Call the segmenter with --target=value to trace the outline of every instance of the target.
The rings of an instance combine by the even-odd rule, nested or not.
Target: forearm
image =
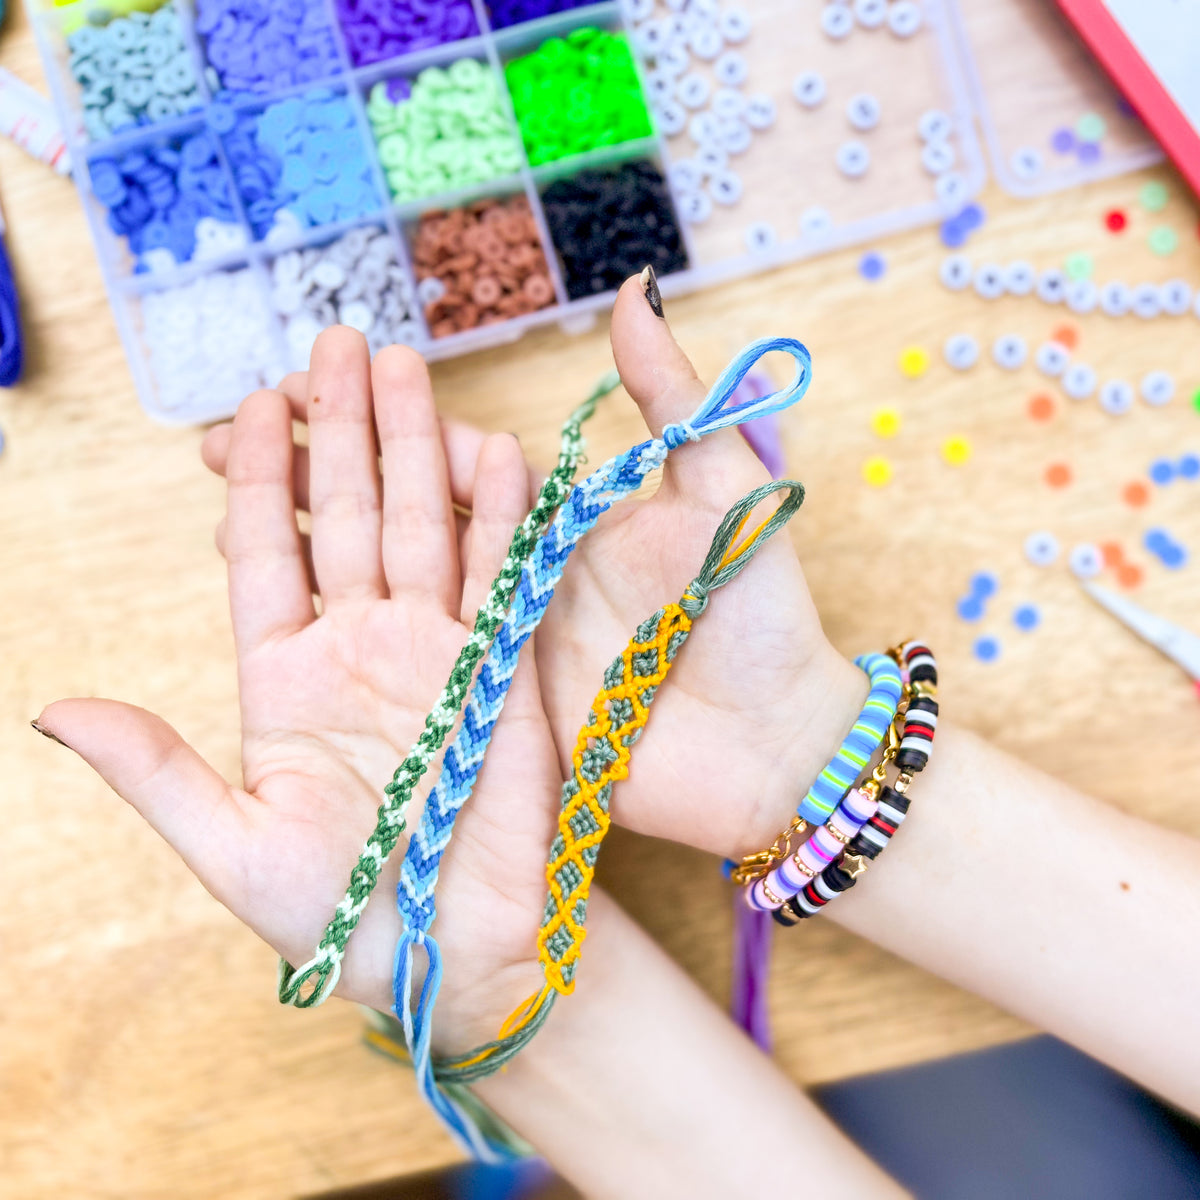
[[[1063,1038],[1185,1108],[1200,1114],[1200,1049],[1196,1003],[1200,982],[1200,842],[1133,817],[1091,799],[964,731],[942,724],[930,765],[911,787],[911,812],[885,855],[850,893],[828,908],[829,917],[894,952]]]
[[[588,1198],[741,1196],[765,1184],[764,1165],[774,1181],[804,1181],[809,1188],[837,1187],[840,1195],[894,1197],[903,1193],[731,1024],[689,978],[606,896],[594,894],[589,907],[588,955],[574,994],[561,999],[538,1037],[501,1073],[477,1085],[475,1091],[530,1141]]]

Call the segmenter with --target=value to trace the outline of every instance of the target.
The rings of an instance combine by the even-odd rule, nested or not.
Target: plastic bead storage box
[[[867,0],[798,6],[790,0],[634,0],[588,5],[555,0],[28,0],[118,325],[143,405],[154,417],[177,423],[228,416],[246,393],[304,365],[318,331],[337,321],[362,330],[373,350],[402,341],[433,360],[513,339],[535,324],[557,321],[569,330],[587,327],[623,278],[652,262],[668,294],[953,215],[984,179],[941,0]]]

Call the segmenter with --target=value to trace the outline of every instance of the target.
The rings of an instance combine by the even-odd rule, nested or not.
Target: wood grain
[[[162,430],[139,412],[73,188],[0,144],[0,182],[30,344],[29,382],[0,397],[7,448],[0,462],[0,592],[3,602],[0,750],[7,768],[0,808],[0,952],[11,986],[0,1012],[0,1190],[17,1197],[279,1197],[364,1182],[449,1161],[455,1154],[398,1069],[362,1048],[358,1013],[342,1004],[303,1014],[275,1004],[273,954],[212,901],[169,850],[67,751],[35,737],[27,723],[48,700],[67,695],[115,695],[162,713],[230,778],[238,774],[236,687],[222,566],[211,544],[224,490],[199,465],[199,430]],[[958,376],[935,355],[948,334],[1021,332],[1036,344],[1062,316],[1034,302],[950,295],[935,283],[941,248],[930,230],[888,241],[886,279],[869,286],[855,273],[856,252],[838,254],[666,304],[675,332],[709,378],[749,338],[776,331],[803,336],[816,360],[813,391],[784,422],[791,465],[810,493],[795,534],[830,637],[849,654],[919,630],[944,660],[945,711],[1073,783],[1171,827],[1199,832],[1196,701],[1180,674],[1084,603],[1064,567],[1038,572],[1022,560],[1023,536],[1045,526],[1065,541],[1119,537],[1135,558],[1144,526],[1160,523],[1200,554],[1199,485],[1157,489],[1147,513],[1124,508],[1118,491],[1156,455],[1200,448],[1200,418],[1182,394],[1168,409],[1108,419],[1091,403],[1068,405],[1048,429],[1026,419],[1024,403],[1041,382],[1031,367],[1007,375],[986,362]],[[798,1081],[821,1080],[1010,1039],[1025,1032],[1018,1022],[824,923],[779,940],[773,999],[780,1060]],[[1051,264],[1076,247],[1095,252],[1099,278],[1200,278],[1195,210],[1179,198],[1157,218],[1136,211],[1136,189],[1148,177],[1182,188],[1165,169],[1023,204],[988,193],[989,222],[968,247],[974,257]],[[516,431],[533,460],[551,462],[560,417],[610,360],[604,323],[577,337],[544,330],[513,346],[435,367],[441,409],[494,430]],[[624,836],[605,854],[604,875],[621,897],[718,999],[724,1000],[729,934],[728,895],[708,862],[687,851]],[[1107,377],[1167,367],[1188,397],[1200,383],[1200,324],[1192,317],[1151,322],[1080,317],[1081,355]],[[1004,640],[1002,660],[985,668],[969,652],[976,630],[954,617],[954,602],[975,568],[998,571],[1003,587],[986,624]],[[1200,605],[1200,571],[1168,572],[1151,562],[1139,598],[1163,615],[1195,624]],[[639,431],[632,404],[617,400],[593,422],[591,461],[627,445]],[[3,65],[42,86],[28,27],[16,13],[0,50]],[[1144,249],[1147,229],[1164,219],[1182,233],[1179,253],[1157,261]],[[924,380],[901,378],[895,355],[910,342],[936,351]],[[861,461],[883,451],[896,467],[892,486],[872,492],[859,479]],[[884,402],[903,412],[902,432],[886,444],[869,433],[869,414]],[[945,466],[937,447],[952,432],[971,437],[975,453],[966,469]],[[1043,629],[1020,636],[1007,620],[1014,603],[1028,598],[1043,608]],[[1071,462],[1077,483],[1053,493],[1040,480],[1051,459]],[[1112,205],[1130,207],[1131,227],[1120,239],[1103,233],[1101,215]]]

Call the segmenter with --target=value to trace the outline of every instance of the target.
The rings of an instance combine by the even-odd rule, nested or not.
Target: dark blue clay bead
[[[492,27],[498,29],[533,20],[554,13],[571,10],[594,2],[594,0],[489,0],[488,5]]]
[[[470,0],[337,0],[337,12],[354,66],[361,66],[418,50],[441,45],[479,35],[479,30]]]
[[[541,196],[550,234],[560,259],[568,296],[573,300],[616,288],[629,276],[652,264],[659,276],[686,269],[687,261],[679,226],[666,184],[656,165],[637,161],[612,170],[588,170],[550,184]]]

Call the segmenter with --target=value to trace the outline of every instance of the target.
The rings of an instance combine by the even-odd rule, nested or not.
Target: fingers
[[[49,704],[36,723],[82,757],[120,795],[135,808],[217,895],[223,887],[221,880],[231,878],[235,869],[231,849],[244,837],[245,827],[240,808],[230,787],[165,721],[141,708],[111,700],[95,699],[68,699]]]
[[[512,435],[496,434],[487,438],[480,447],[474,486],[474,505],[467,537],[460,619],[470,624],[503,563],[516,526],[523,520],[527,509],[528,495],[527,471],[519,444]]]
[[[228,503],[224,542],[229,575],[230,603],[234,635],[239,655],[247,654],[269,639],[293,633],[316,618],[299,533],[292,490],[293,450],[290,413],[286,399],[278,392],[263,391],[252,394],[241,404],[232,427],[227,463]]]
[[[310,491],[313,555],[321,597],[326,606],[344,601],[380,598],[386,593],[381,550],[381,493],[371,387],[370,358],[365,339],[357,332],[337,325],[320,333],[314,346],[308,375],[307,416],[309,427]]]
[[[688,419],[704,399],[707,389],[673,336],[665,320],[655,315],[647,302],[639,279],[633,276],[620,289],[614,307],[610,333],[614,359],[624,385],[637,404],[653,435],[660,436],[664,425]],[[735,429],[708,434],[701,443],[682,445],[672,452],[664,472],[664,486],[686,491],[695,499],[724,503],[731,494],[765,481],[767,475]]]
[[[461,595],[455,516],[450,493],[446,459],[428,371],[422,358],[408,347],[392,346],[378,354],[372,366],[374,409],[383,463],[383,511],[382,544],[384,573],[391,592],[420,591],[436,598],[448,614],[457,614]]]
[[[314,566],[312,562],[311,538],[302,532],[300,536],[300,549],[307,575],[310,594],[317,595],[318,591]],[[225,518],[221,518],[216,527],[214,538],[217,550],[222,556],[226,558],[226,529],[227,523]]]
[[[474,426],[451,419],[443,419],[441,425],[443,442],[447,462],[451,497],[455,505],[467,510],[473,509],[477,467],[480,450],[490,435]],[[527,510],[546,478],[545,473],[527,465]]]

